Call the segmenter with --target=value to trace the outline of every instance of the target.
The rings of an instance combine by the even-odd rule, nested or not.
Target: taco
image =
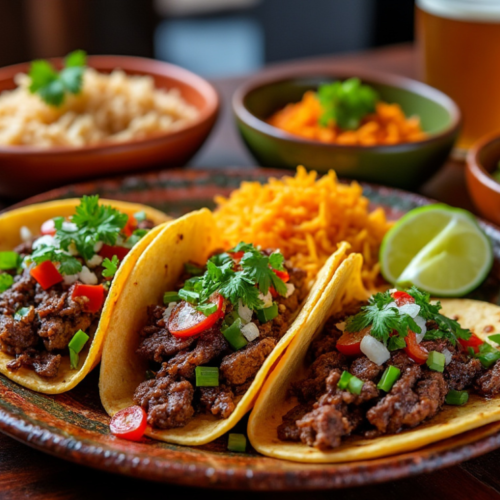
[[[200,445],[211,441],[230,429],[249,411],[267,375],[294,336],[304,329],[309,314],[335,270],[345,257],[349,245],[342,245],[326,264],[309,293],[304,271],[292,268],[277,248],[262,250],[248,243],[241,243],[236,247],[223,252],[212,214],[209,210],[201,210],[174,221],[157,236],[140,258],[118,300],[105,342],[99,383],[102,404],[110,416],[128,408],[142,407],[147,415],[148,426],[146,434],[158,440],[189,445]]]
[[[0,216],[0,372],[10,379],[33,390],[49,394],[63,393],[77,385],[99,361],[107,324],[116,299],[139,256],[160,229],[158,225],[170,220],[164,213],[142,205],[109,200],[99,200],[97,195],[80,199],[70,199],[37,204],[6,212]]]
[[[249,419],[248,434],[251,443],[257,451],[267,456],[301,462],[325,463],[361,460],[409,451],[500,419],[500,352],[496,347],[500,339],[500,308],[496,305],[472,300],[458,299],[431,302],[429,295],[413,287],[407,291],[393,290],[376,294],[367,301],[357,301],[345,296],[346,289],[357,294],[352,285],[358,281],[359,268],[346,262],[339,270],[311,314],[315,325],[304,335],[296,337],[264,386]]]

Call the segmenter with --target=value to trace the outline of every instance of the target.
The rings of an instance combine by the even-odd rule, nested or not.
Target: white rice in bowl
[[[67,94],[63,106],[55,107],[45,104],[37,94],[31,94],[28,89],[31,79],[25,74],[16,75],[17,89],[0,93],[0,145],[15,146],[25,145],[46,147],[63,146],[84,146],[107,142],[121,142],[148,137],[161,133],[176,131],[198,118],[199,111],[183,99],[178,89],[172,88],[168,90],[155,88],[153,77],[147,76],[136,76],[126,75],[122,70],[115,70],[110,74],[100,73],[88,67],[85,71],[82,91],[76,95]]]

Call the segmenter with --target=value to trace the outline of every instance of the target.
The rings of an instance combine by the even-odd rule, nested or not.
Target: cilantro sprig
[[[112,259],[106,258],[103,260],[102,265],[104,269],[102,272],[102,276],[106,278],[109,278],[114,277],[118,269],[119,265],[119,260],[117,256],[113,254]]]
[[[37,264],[49,260],[52,262],[56,262],[60,264],[59,269],[58,269],[61,274],[72,275],[79,273],[82,269],[82,265],[80,261],[73,256],[58,248],[46,245],[42,245],[33,252],[29,258],[31,260]]]
[[[340,128],[348,130],[354,130],[358,128],[362,119],[367,115],[374,112],[376,103],[379,98],[377,93],[372,87],[362,84],[359,78],[351,78],[342,82],[338,81],[326,84],[320,86],[317,93],[320,104],[323,109],[323,113],[320,118],[319,122],[321,126],[327,126],[330,122],[334,121]]]
[[[81,50],[77,50],[66,56],[64,68],[58,72],[51,63],[45,60],[35,60],[31,64],[28,76],[32,79],[28,90],[32,93],[37,93],[46,104],[57,107],[63,104],[67,93],[76,94],[81,92],[83,80],[83,76],[86,64],[86,53]]]

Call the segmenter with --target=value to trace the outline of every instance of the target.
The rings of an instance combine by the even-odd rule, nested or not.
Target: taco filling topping
[[[20,228],[22,243],[12,251],[0,251],[0,351],[16,358],[7,364],[9,370],[15,371],[23,367],[34,370],[40,377],[51,378],[57,377],[63,356],[69,356],[72,370],[78,368],[79,354],[92,337],[97,327],[110,284],[121,262],[129,251],[153,226],[142,211],[131,217],[110,206],[99,205],[99,196],[84,196],[74,215],[68,219],[57,217],[42,224],[39,236],[33,236],[27,227]]]
[[[361,434],[368,438],[395,433],[417,426],[438,414],[444,404],[461,405],[468,401],[468,389],[488,398],[500,394],[500,351],[468,330],[462,328],[456,320],[440,314],[441,305],[430,303],[430,296],[414,287],[405,292],[394,290],[372,296],[367,304],[357,304],[342,315],[329,318],[320,335],[311,345],[307,354],[309,365],[306,378],[292,384],[288,395],[300,403],[283,416],[283,422],[278,428],[278,438],[284,441],[296,441],[325,450],[336,448],[351,434]],[[489,335],[489,340],[500,344],[500,334]]]
[[[135,391],[134,402],[147,412],[148,423],[155,428],[166,429],[185,426],[196,413],[208,413],[220,418],[228,418],[235,409],[239,398],[245,393],[265,360],[288,329],[307,293],[305,282],[306,273],[289,265],[279,251],[260,250],[250,244],[241,243],[231,250],[213,255],[205,265],[185,263],[185,271],[176,290],[165,291],[163,306],[153,305],[148,308],[148,322],[140,333],[143,338],[137,353],[151,364],[145,380]]]

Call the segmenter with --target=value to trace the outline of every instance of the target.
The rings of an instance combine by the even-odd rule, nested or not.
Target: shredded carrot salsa
[[[215,200],[218,206],[215,212],[216,221],[227,248],[233,247],[241,241],[251,242],[264,248],[277,248],[295,266],[306,270],[310,279],[314,278],[330,255],[335,252],[339,243],[345,241],[351,245],[350,251],[362,254],[364,258],[363,277],[366,288],[375,289],[379,280],[380,266],[378,260],[379,247],[384,236],[391,226],[381,208],[370,211],[368,199],[362,196],[362,188],[358,183],[344,184],[338,182],[336,174],[332,171],[318,179],[316,171],[308,172],[300,165],[295,177],[271,178],[265,186],[257,182],[245,182],[227,198],[218,195]]]
[[[332,121],[326,126],[321,126],[319,121],[324,111],[318,99],[316,92],[307,91],[300,102],[290,104],[270,117],[268,123],[289,133],[309,139],[327,143],[335,143],[341,145],[360,145],[364,146],[389,145],[423,140],[427,137],[421,128],[419,116],[407,118],[399,105],[377,102],[375,113],[369,114],[362,119],[359,127],[355,130],[343,130]]]

